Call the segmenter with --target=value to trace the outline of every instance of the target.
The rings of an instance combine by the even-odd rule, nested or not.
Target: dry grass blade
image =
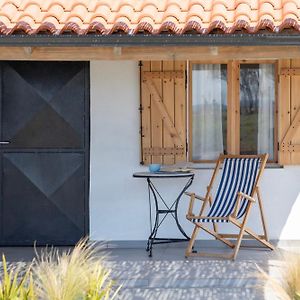
[[[280,255],[280,259],[283,263],[283,265],[280,269],[280,273],[278,279],[273,278],[270,274],[268,274],[260,268],[258,267],[260,273],[260,277],[266,282],[266,287],[272,290],[278,299],[283,300],[300,300],[300,255],[296,253],[290,253]]]
[[[266,286],[268,290],[269,289],[276,295],[278,299],[283,300],[291,300],[291,299],[287,293],[284,288],[279,281],[273,278],[259,267],[257,266],[261,276],[260,277],[266,282]]]
[[[71,251],[64,252],[60,255],[58,250],[51,249],[51,251],[43,253],[39,256],[33,269],[37,294],[39,299],[48,300],[83,300],[87,299],[96,300],[113,298],[112,292],[113,282],[110,278],[110,271],[104,268],[101,259],[96,255],[99,248],[93,243],[88,243],[86,238],[77,244],[75,248]]]

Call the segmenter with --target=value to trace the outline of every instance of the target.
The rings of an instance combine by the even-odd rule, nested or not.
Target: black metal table
[[[190,239],[181,226],[178,219],[178,207],[179,201],[182,196],[186,190],[190,187],[193,181],[194,177],[194,173],[188,172],[165,172],[160,172],[153,173],[147,172],[142,172],[134,173],[132,177],[139,178],[144,178],[147,180],[148,190],[149,203],[150,207],[150,220],[151,232],[148,240],[146,249],[150,257],[152,256],[152,248],[154,244],[171,243],[176,242],[189,241]],[[187,178],[187,181],[183,188],[180,192],[176,199],[169,206],[153,183],[152,179],[177,179],[179,178]],[[160,238],[156,237],[158,229],[169,214],[173,217],[179,230],[184,237],[185,238]],[[152,225],[152,220],[151,197],[154,201],[155,209],[155,221]],[[163,216],[160,221],[160,215]],[[159,206],[163,205],[163,209]]]

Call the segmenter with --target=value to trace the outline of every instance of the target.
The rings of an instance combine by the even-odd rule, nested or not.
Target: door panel
[[[85,71],[81,63],[51,62],[9,62],[3,64],[2,77],[2,94],[4,100],[2,104],[2,140],[11,142],[7,147],[11,148],[15,147],[20,148],[79,148],[84,146],[84,114]]]
[[[46,243],[65,244],[71,244],[79,240],[84,234],[84,191],[84,187],[82,183],[84,176],[84,158],[82,154],[72,153],[5,153],[3,156],[3,200],[2,204],[3,216],[3,242],[18,244],[32,244],[32,240],[42,244]]]
[[[89,72],[88,63],[82,62],[0,62],[0,120],[2,141],[7,141],[11,143],[0,145],[0,177],[1,181],[0,224],[0,245],[31,245],[35,242],[39,245],[72,245],[88,233],[89,139]]]

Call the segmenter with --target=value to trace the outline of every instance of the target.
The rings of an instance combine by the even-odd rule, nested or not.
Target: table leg
[[[152,221],[151,213],[152,215],[151,208],[151,201],[150,204],[150,221],[152,229],[152,230],[148,239],[146,251],[149,252],[149,257],[152,257],[152,251],[153,243],[155,239],[159,225],[159,210],[157,197],[154,189],[152,186],[151,180],[148,178],[147,177],[148,190],[149,196],[150,198],[150,193],[152,193],[155,205],[155,220],[153,228],[151,219]]]
[[[175,205],[175,219],[177,226],[179,230],[182,234],[188,240],[190,240],[190,238],[185,232],[181,226],[178,220],[178,207],[179,201],[182,196],[186,190],[190,187],[193,181],[193,177],[191,178],[190,178],[186,185],[185,185],[183,189],[180,193],[176,200]]]
[[[150,227],[151,232],[148,239],[147,244],[146,251],[149,252],[149,257],[152,257],[152,252],[153,244],[170,243],[175,242],[188,241],[190,238],[185,232],[181,226],[178,219],[178,206],[180,199],[184,193],[191,185],[193,181],[193,177],[191,177],[186,184],[176,199],[170,207],[169,207],[156,188],[149,178],[147,178],[148,190],[149,203],[150,211]],[[184,239],[174,238],[156,238],[157,233],[158,229],[169,213],[175,220],[177,227],[181,233],[184,237]],[[151,198],[151,193],[154,199],[155,209],[155,221],[152,227],[152,219]],[[166,207],[167,209],[160,210],[158,200],[157,194],[162,202]],[[165,214],[160,221],[159,219],[159,214]]]

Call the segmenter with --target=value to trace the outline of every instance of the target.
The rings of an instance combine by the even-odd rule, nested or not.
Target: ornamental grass
[[[60,253],[57,249],[46,250],[36,257],[29,267],[19,266],[13,267],[8,271],[5,258],[3,255],[3,275],[0,280],[0,300],[91,300],[114,299],[118,292],[120,287],[116,287],[111,277],[111,271],[103,266],[103,259],[97,255],[99,248],[95,244],[87,243],[87,240],[82,240],[71,250]]]
[[[31,270],[31,266],[25,268],[20,264],[15,265],[8,270],[8,266],[4,255],[2,255],[2,274],[0,278],[0,300],[32,300],[37,299],[35,296],[34,287]]]
[[[300,254],[294,253],[287,253],[281,255],[282,264],[283,264],[279,271],[279,275],[275,278],[261,269],[259,268],[260,273],[260,277],[263,279],[266,284],[265,288],[274,294],[275,299],[286,300],[300,300]]]

